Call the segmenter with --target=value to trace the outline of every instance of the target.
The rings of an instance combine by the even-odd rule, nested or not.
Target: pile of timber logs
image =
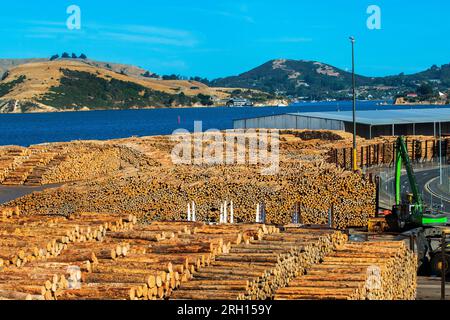
[[[91,214],[84,214],[77,216],[73,216],[68,219],[63,217],[33,216],[19,216],[17,207],[13,211],[16,216],[0,220],[0,264],[6,267],[11,266],[20,267],[24,265],[28,262],[45,259],[57,256],[71,243],[91,241],[101,241],[108,230],[126,230],[132,227],[136,222],[136,217],[118,217],[103,215],[96,215],[95,219]],[[11,209],[4,209],[2,214],[6,214],[6,218]]]
[[[19,147],[4,147],[0,149],[0,183],[3,183],[10,171],[14,170],[14,168],[30,153],[27,149]]]
[[[98,300],[109,300],[122,299],[143,300],[164,299],[170,296],[173,290],[191,279],[193,274],[202,268],[210,265],[216,256],[229,251],[232,244],[237,244],[245,239],[249,241],[263,236],[266,232],[273,232],[277,228],[255,225],[206,226],[200,223],[174,222],[168,223],[156,222],[146,226],[136,226],[132,231],[120,232],[107,232],[102,244],[108,248],[102,255],[97,255],[95,259],[86,255],[82,255],[88,262],[81,276],[81,287],[58,291],[55,297],[59,300],[81,299]],[[68,255],[64,252],[61,256],[57,257],[57,261],[77,261],[75,256]],[[116,249],[116,253],[121,251],[121,257],[112,253],[117,244],[121,244],[121,249]],[[127,241],[124,248],[122,241]],[[108,246],[112,247],[111,254]],[[91,244],[88,249],[93,249]]]
[[[120,152],[118,148],[96,144],[78,143],[66,147],[65,154],[65,160],[49,168],[42,175],[41,184],[51,184],[82,180],[92,179],[114,173],[119,170],[121,165]]]
[[[133,153],[133,150],[126,146],[97,142],[74,142],[70,143],[62,143],[32,146],[28,148],[12,147],[0,147],[0,183],[4,185],[40,185],[55,184],[73,181],[94,179],[100,177],[116,173],[125,165],[137,166],[144,163],[137,153]]]
[[[346,236],[338,232],[325,229],[307,229],[289,228],[284,231],[273,229],[269,232],[260,234],[255,239],[249,239],[239,245],[233,246],[229,252],[217,256],[215,260],[207,267],[194,274],[193,279],[185,284],[181,284],[180,288],[172,293],[170,299],[192,300],[203,299],[247,299],[251,300],[270,299],[278,288],[282,287],[313,264],[318,262],[326,254],[342,243],[346,241]]]
[[[42,230],[44,223],[38,224],[34,218],[18,216],[5,209],[1,223],[2,230],[21,229],[24,252],[17,255],[22,261],[17,268],[17,260],[8,258],[8,267],[0,266],[0,299],[100,300],[207,299],[282,299],[414,299],[417,261],[415,255],[408,251],[403,242],[348,243],[345,234],[320,227],[285,227],[281,230],[272,226],[256,224],[210,225],[192,222],[157,222],[144,226],[136,226],[136,218],[132,216],[121,217],[87,213],[73,216],[69,219],[61,218],[38,217],[46,223],[45,234]],[[31,246],[46,242],[53,235],[63,247],[57,255],[47,254],[41,257],[27,255]],[[10,238],[3,237],[0,242],[14,248]],[[0,253],[4,256],[7,249],[0,246]]]
[[[200,224],[194,225],[190,224],[190,232],[184,232],[178,233],[177,238],[156,244],[149,249],[146,254],[150,261],[155,260],[157,263],[164,262],[163,268],[160,268],[158,273],[154,276],[157,282],[154,282],[152,276],[149,282],[131,289],[130,294],[130,299],[164,299],[168,298],[173,294],[174,290],[180,287],[183,283],[187,283],[198,272],[211,265],[218,255],[228,253],[233,245],[239,244],[243,241],[248,241],[262,237],[265,233],[275,232],[276,228],[259,225],[227,225],[212,226]],[[162,227],[172,225],[163,223]],[[169,265],[166,264],[168,260]]]
[[[395,242],[380,242],[348,243],[340,247],[333,253],[326,256],[321,264],[317,264],[308,269],[305,274],[298,277],[289,283],[288,287],[277,290],[275,299],[284,300],[314,300],[318,299],[329,300],[414,300],[416,293],[416,282],[417,256],[406,248],[405,243],[401,241]]]
[[[36,179],[36,173],[34,173],[37,168],[45,168],[57,154],[56,152],[52,151],[50,152],[42,147],[34,146],[36,147],[30,147],[29,151],[31,154],[24,158],[18,164],[17,161],[13,169],[10,169],[3,179],[3,185],[23,185],[29,178],[31,182]],[[37,182],[34,184],[38,184]]]
[[[8,221],[6,220],[15,217],[20,216],[20,211],[19,207],[9,208],[10,207],[6,207],[4,208],[0,208],[0,222]]]
[[[0,299],[23,300],[54,300],[57,293],[70,287],[71,283],[78,283],[81,279],[81,272],[84,267],[82,263],[58,263],[43,261],[35,261],[21,268],[9,268],[0,272]]]
[[[345,133],[325,131],[297,131],[281,132],[280,151],[280,168],[278,174],[271,176],[261,175],[261,166],[245,165],[211,165],[193,166],[173,165],[170,155],[175,143],[167,137],[156,137],[121,139],[107,142],[78,142],[46,146],[49,152],[58,146],[63,149],[56,153],[65,155],[65,160],[56,165],[51,162],[43,173],[41,166],[28,179],[30,183],[39,184],[55,183],[76,180],[84,180],[56,189],[42,191],[11,202],[8,206],[18,206],[28,214],[51,214],[55,213],[67,215],[80,211],[87,211],[134,214],[144,223],[159,220],[177,220],[186,219],[187,205],[195,202],[199,221],[219,222],[220,206],[226,201],[234,203],[236,222],[255,222],[256,206],[264,206],[266,213],[266,223],[283,224],[291,223],[295,209],[300,207],[303,223],[322,224],[328,222],[328,211],[332,206],[336,214],[335,227],[342,228],[367,225],[367,218],[375,215],[375,185],[357,174],[351,173],[327,163],[327,152],[338,144],[344,144],[348,139]],[[106,176],[101,179],[96,179],[100,175]]]
[[[50,300],[55,299],[64,291],[73,287],[82,281],[82,272],[92,272],[92,264],[98,263],[99,259],[109,259],[114,260],[126,255],[130,245],[126,243],[111,244],[103,242],[107,232],[131,231],[136,222],[136,218],[132,216],[113,216],[85,213],[70,217],[70,219],[39,216],[29,217],[22,217],[6,213],[6,218],[0,221],[0,282],[0,299]]]
[[[306,224],[328,224],[328,211],[333,206],[335,214],[334,226],[338,228],[367,225],[367,219],[375,215],[375,184],[358,175],[322,162],[316,163],[305,162],[300,166],[294,163],[281,164],[279,175],[271,176],[262,176],[253,169],[242,166],[218,166],[211,168],[192,167],[156,168],[151,171],[128,177],[113,177],[102,180],[47,190],[20,198],[7,205],[18,206],[30,214],[50,214],[57,212],[68,214],[78,211],[89,211],[119,213],[123,212],[136,215],[140,221],[145,223],[157,220],[179,220],[186,219],[187,205],[195,202],[198,221],[219,222],[220,206],[226,201],[234,203],[235,222],[251,223],[255,221],[257,205],[264,204],[266,212],[266,224],[286,224],[291,222],[296,207],[301,209],[302,222]]]
[[[396,137],[384,137],[362,142],[358,144],[357,159],[359,167],[370,167],[376,165],[389,165],[393,163],[395,159],[395,151]],[[439,156],[439,139],[427,136],[409,136],[405,138],[409,156],[413,162],[422,162],[434,160]],[[349,144],[344,146],[331,149],[328,153],[328,162],[333,163],[343,168],[350,169],[352,165],[352,148]],[[444,138],[442,142],[443,146],[443,156],[445,157],[449,154],[448,149],[450,138]]]

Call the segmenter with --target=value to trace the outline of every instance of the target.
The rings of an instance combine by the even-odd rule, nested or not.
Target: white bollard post
[[[260,206],[258,202],[256,209],[256,223],[260,223]]]
[[[196,222],[196,211],[195,202],[192,202],[192,221],[195,222]]]
[[[190,203],[188,203],[187,210],[187,217],[188,221],[191,221],[191,212]]]
[[[231,201],[230,206],[230,223],[233,224],[234,224],[234,208],[233,201]]]
[[[220,209],[219,224],[222,224],[223,222],[223,204],[221,204]]]

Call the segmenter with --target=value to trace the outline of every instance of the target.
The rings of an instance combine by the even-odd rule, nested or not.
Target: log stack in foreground
[[[416,281],[417,259],[416,255],[407,249],[404,242],[379,242],[349,243],[342,246],[335,252],[325,257],[322,263],[313,266],[307,270],[306,274],[298,277],[289,283],[288,287],[277,290],[275,299],[282,300],[365,300],[410,300],[415,299],[416,291]]]
[[[285,227],[281,230],[272,226],[256,224],[208,225],[201,223],[175,222],[157,222],[144,226],[136,226],[136,218],[132,216],[114,216],[85,213],[67,219],[60,217],[21,217],[13,208],[2,212],[1,220],[2,232],[0,252],[4,259],[0,268],[0,299],[72,300],[107,300],[200,299],[335,299],[411,299],[415,297],[416,257],[406,249],[403,242],[346,243],[347,237],[340,232],[318,227]]]
[[[230,252],[217,256],[214,262],[209,266],[196,273],[191,281],[181,285],[180,289],[173,292],[171,299],[191,300],[218,299],[233,300],[237,299],[262,300],[271,298],[278,288],[285,286],[288,282],[313,264],[318,262],[323,256],[345,241],[346,237],[342,233],[324,229],[289,229],[285,231],[262,235],[256,239],[250,240],[231,248]]]
[[[258,225],[227,225],[211,226],[198,223],[154,223],[149,226],[141,228],[148,230],[157,230],[167,234],[170,230],[184,226],[183,230],[179,230],[175,237],[157,242],[145,247],[143,241],[132,243],[131,250],[134,254],[123,260],[119,260],[113,265],[106,266],[100,264],[98,268],[94,268],[94,272],[114,276],[116,271],[129,270],[134,273],[138,273],[145,276],[145,281],[130,288],[129,298],[133,300],[143,300],[166,299],[170,297],[177,288],[191,280],[193,275],[211,265],[218,255],[229,252],[232,246],[251,239],[257,239],[268,233],[275,232],[275,228]]]
[[[74,215],[69,219],[63,217],[33,216],[20,216],[17,208],[11,209],[3,209],[0,222],[0,298],[7,299],[55,299],[58,293],[69,287],[71,281],[75,283],[81,280],[81,272],[90,270],[89,259],[95,260],[98,256],[104,257],[108,254],[104,244],[99,245],[108,230],[119,231],[129,230],[136,223],[136,218],[131,216],[115,216],[83,214],[79,215]]]
[[[96,241],[86,241],[70,243],[58,256],[53,256],[31,263],[23,268],[11,267],[0,273],[0,279],[5,278],[3,298],[23,299],[92,300],[148,300],[168,298],[175,289],[192,278],[194,273],[211,264],[216,256],[230,251],[231,247],[242,242],[260,238],[266,233],[275,232],[276,228],[259,225],[248,225],[208,226],[201,223],[173,222],[156,222],[146,226],[136,226],[133,219],[129,222],[123,222],[119,225],[108,225],[114,218],[106,215],[82,214],[83,223],[90,224],[102,223],[106,229]],[[34,287],[18,286],[18,293],[14,289],[14,284],[25,283],[29,279],[33,280]]]

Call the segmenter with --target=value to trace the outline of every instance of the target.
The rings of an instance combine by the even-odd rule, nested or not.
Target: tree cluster
[[[58,54],[54,54],[56,55],[51,56],[49,60],[52,61],[59,59],[59,58],[64,59],[79,59],[86,60],[87,58],[87,56],[83,53],[78,56],[74,53],[70,54],[66,52],[63,52],[61,55],[61,56]]]

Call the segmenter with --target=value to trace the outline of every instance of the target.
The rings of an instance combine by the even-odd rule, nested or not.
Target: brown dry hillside
[[[6,78],[0,82],[0,112],[28,112],[88,109],[95,109],[174,106],[203,104],[197,100],[192,98],[201,95],[210,96],[212,100],[217,99],[224,99],[228,97],[233,89],[211,88],[201,83],[193,81],[162,80],[141,78],[115,72],[102,67],[93,65],[82,61],[58,60],[23,64],[9,70]],[[119,89],[127,92],[118,97],[113,97],[107,92],[98,92],[98,88],[90,88],[98,82],[98,87],[103,88],[113,83],[115,92]],[[61,96],[72,94],[72,92],[63,91],[74,87],[67,87],[68,83],[73,86],[79,86],[80,93],[67,105],[67,100],[61,100]],[[102,101],[94,101],[98,96],[105,94],[104,102],[111,100],[111,105],[100,105]],[[129,90],[133,90],[134,96],[130,97]],[[64,106],[60,106],[56,103],[66,102]],[[64,78],[71,80],[63,82]],[[170,106],[166,101],[172,101]],[[83,93],[87,97],[80,97]]]

